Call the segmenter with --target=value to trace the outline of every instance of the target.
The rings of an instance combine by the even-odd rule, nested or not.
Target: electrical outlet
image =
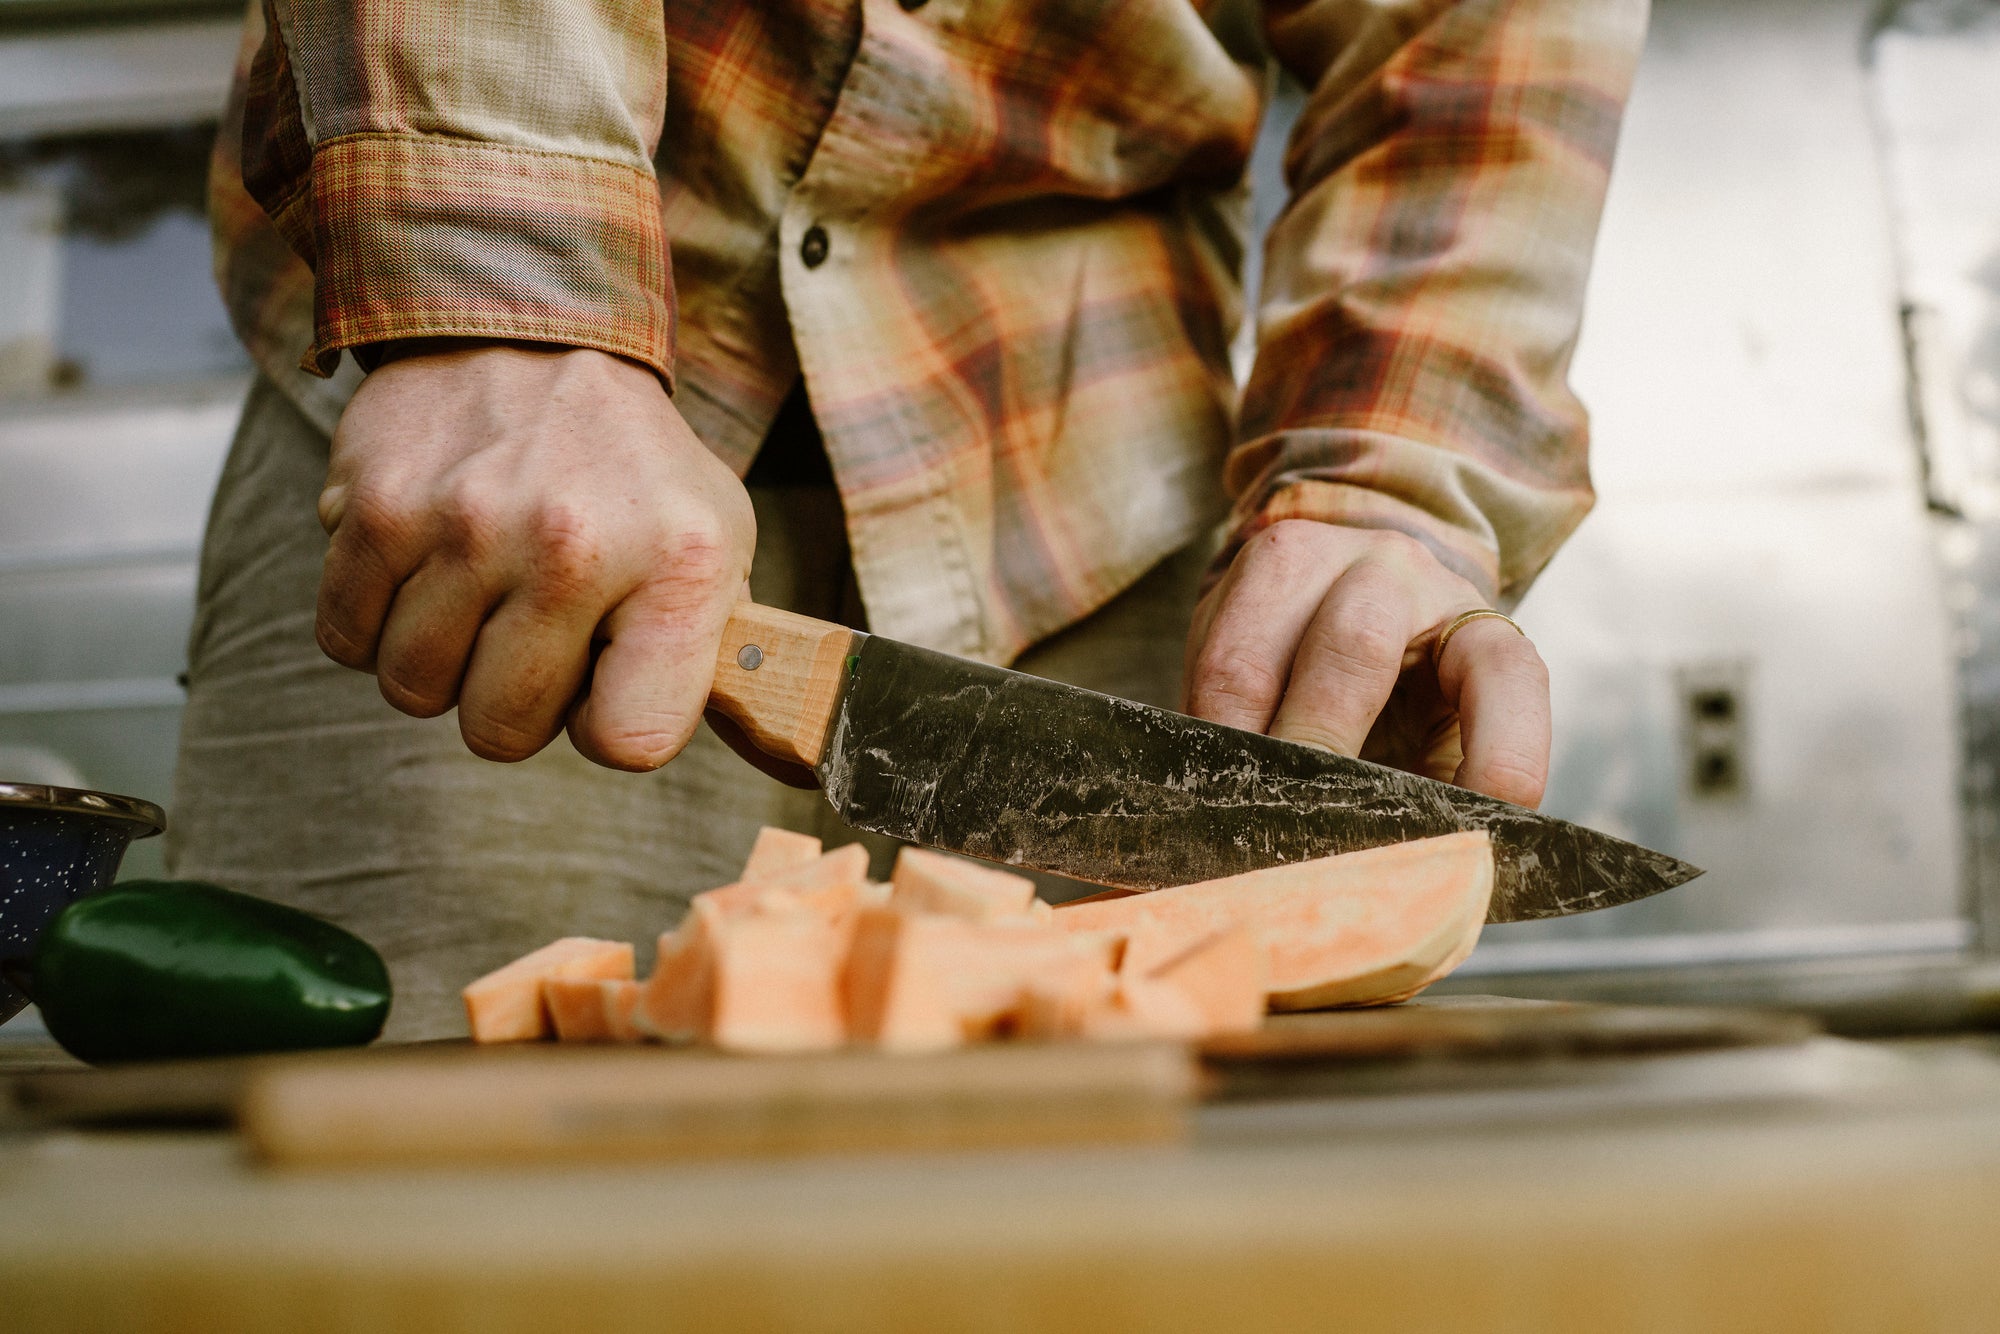
[[[1688,665],[1676,673],[1681,703],[1684,785],[1691,796],[1704,800],[1735,800],[1747,796],[1749,786],[1747,705],[1749,665],[1741,660]]]

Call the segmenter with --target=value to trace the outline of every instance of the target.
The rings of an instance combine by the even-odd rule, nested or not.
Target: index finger
[[[1459,717],[1464,755],[1453,781],[1459,786],[1530,808],[1538,806],[1546,787],[1551,746],[1551,717],[1547,668],[1532,643],[1510,625],[1488,617],[1467,623],[1451,638],[1437,670],[1441,694]]]

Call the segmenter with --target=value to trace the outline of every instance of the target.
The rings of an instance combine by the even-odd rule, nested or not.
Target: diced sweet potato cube
[[[859,914],[846,978],[850,1032],[854,1039],[897,1050],[929,1049],[995,1036],[1013,1023],[1027,987],[1054,972],[1080,966],[1108,972],[1104,940],[1070,939],[1065,933],[1022,921],[979,923],[957,918],[889,909],[865,909]]]
[[[608,1040],[619,1043],[634,1043],[642,1041],[646,1036],[637,1025],[635,1017],[641,984],[630,979],[605,980],[598,984],[603,998],[604,1016]]]
[[[1080,956],[1064,967],[1050,969],[1027,981],[1010,1024],[1015,1036],[1036,1041],[1081,1038],[1087,1033],[1093,1013],[1107,1004],[1117,980],[1101,959]]]
[[[950,919],[920,917],[885,907],[862,908],[855,921],[841,983],[849,1038],[892,1051],[911,1052],[947,1049],[961,1044],[964,1036],[953,1012],[937,952],[910,948],[911,937],[958,930],[963,924]]]
[[[841,995],[841,974],[848,933],[839,925],[811,911],[755,913],[729,917],[720,923],[712,938],[714,987],[708,1036],[719,1047],[730,1051],[775,1053],[826,1050],[842,1046],[846,1033]]]
[[[760,829],[739,878],[743,881],[751,881],[812,864],[822,856],[822,844],[818,838],[771,826],[765,826]]]
[[[642,984],[633,1010],[633,1022],[644,1034],[671,1042],[692,1042],[709,1030],[714,988],[714,936],[725,913],[705,895],[695,897],[680,927],[659,937],[653,974]]]
[[[840,886],[851,886],[857,893],[867,882],[869,855],[864,845],[854,843],[825,852],[814,861],[754,879],[745,879],[695,896],[693,903],[708,902],[711,907],[730,913],[751,910],[773,890],[803,897]]]
[[[557,1039],[566,1042],[627,1042],[639,1040],[640,1035],[631,1023],[631,1015],[640,985],[631,979],[554,978],[543,979],[543,992]]]
[[[898,853],[892,876],[892,905],[912,912],[943,914],[981,923],[1025,917],[1035,899],[1035,885],[1028,878],[960,857],[915,847],[904,847]]]
[[[557,940],[474,981],[462,990],[472,1037],[480,1043],[536,1040],[550,1036],[551,1023],[543,995],[543,980],[551,978],[631,979],[634,971],[634,951],[630,943],[571,937]]]

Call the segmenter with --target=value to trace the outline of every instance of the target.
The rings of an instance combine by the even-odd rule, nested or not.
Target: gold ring
[[[1439,667],[1447,644],[1457,631],[1472,621],[1484,618],[1495,618],[1504,622],[1525,638],[1525,632],[1520,625],[1504,613],[1492,608],[1477,608],[1460,614],[1447,624],[1434,642],[1431,655],[1434,671]]]

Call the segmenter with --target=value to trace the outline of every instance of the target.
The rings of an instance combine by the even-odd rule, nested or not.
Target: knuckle
[[[1217,708],[1268,710],[1282,692],[1283,682],[1274,664],[1235,647],[1206,647],[1195,661],[1191,699],[1199,712]]]
[[[505,509],[503,501],[482,484],[460,481],[447,491],[437,512],[441,536],[449,547],[460,554],[476,556],[494,549],[505,523]]]
[[[1369,544],[1371,555],[1380,560],[1385,560],[1405,568],[1437,564],[1436,558],[1430,549],[1416,537],[1397,529],[1379,529],[1370,534]]]
[[[736,569],[735,552],[724,525],[714,517],[684,523],[670,535],[665,544],[666,575],[677,581],[704,587],[741,578],[742,572]]]
[[[377,552],[396,551],[408,545],[415,533],[417,525],[408,507],[391,494],[372,489],[357,489],[348,496],[341,515],[340,528],[348,532],[364,547]]]
[[[542,583],[555,589],[557,593],[581,591],[594,585],[601,575],[605,562],[605,544],[595,522],[572,505],[552,504],[542,508],[531,522],[535,568]]]
[[[1406,644],[1400,618],[1392,607],[1373,597],[1348,599],[1334,609],[1325,638],[1324,650],[1336,660],[1373,673],[1390,664],[1400,664]]]

